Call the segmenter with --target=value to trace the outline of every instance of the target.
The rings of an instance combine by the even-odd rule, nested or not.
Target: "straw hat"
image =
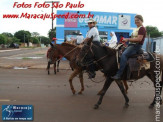
[[[87,23],[94,22],[96,24],[98,23],[92,18],[90,18],[87,22]]]
[[[80,35],[82,35],[81,31],[79,34]]]

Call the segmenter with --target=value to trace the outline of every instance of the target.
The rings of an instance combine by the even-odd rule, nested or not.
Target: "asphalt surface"
[[[146,77],[137,81],[132,83],[128,83],[129,87],[128,95],[130,99],[129,106],[128,108],[124,108],[124,99],[119,89],[115,82],[111,85],[104,98],[102,104],[98,110],[94,110],[93,106],[97,101],[99,97],[96,95],[102,87],[104,82],[98,83],[94,83],[87,79],[87,74],[84,75],[85,90],[82,95],[73,95],[69,86],[68,78],[72,72],[71,70],[62,70],[56,75],[53,74],[47,75],[47,71],[42,69],[30,69],[24,70],[4,69],[0,69],[0,105],[24,105],[28,105],[30,104],[34,106],[34,122],[155,122],[155,108],[151,109],[147,108],[153,99],[154,94],[154,90],[153,85],[150,80]],[[75,78],[73,82],[76,91],[80,91],[80,84],[78,78]],[[97,73],[97,81],[102,79],[102,75],[99,73]],[[163,111],[163,106],[161,106],[160,110],[162,115]],[[2,120],[1,114],[3,113],[0,109],[0,120]],[[161,121],[163,121],[163,117],[161,114]]]
[[[7,57],[15,55],[25,54],[29,53],[27,54],[31,53],[41,50],[46,50],[49,48],[22,48],[18,49],[10,49],[13,51],[9,51],[5,50],[3,51],[5,52],[0,52],[0,57]],[[4,50],[0,50],[1,51],[2,51]]]

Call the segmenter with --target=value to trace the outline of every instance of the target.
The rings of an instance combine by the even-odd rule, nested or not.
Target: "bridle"
[[[88,55],[89,51],[91,52],[94,57],[94,54],[91,48],[91,46],[85,44],[84,46],[89,46],[89,48],[85,54],[82,58],[81,61],[81,65],[84,66],[88,66],[92,64],[92,60],[93,61],[95,60],[93,59],[90,61],[84,64],[82,63],[86,56]]]
[[[94,64],[96,63],[97,65],[97,61],[98,62],[102,60],[108,56],[109,55],[105,55],[100,58],[98,59],[97,60],[93,59],[92,60],[88,62],[83,64],[83,63],[80,64],[83,66],[84,66],[88,67],[89,65]],[[83,57],[82,56],[81,62],[83,62],[84,59],[90,50],[91,54],[92,52],[93,57],[95,57],[95,55],[92,49],[92,45],[93,46],[97,48],[97,46],[95,44],[91,43],[90,47],[89,45],[85,45],[85,46],[89,46],[89,49]]]

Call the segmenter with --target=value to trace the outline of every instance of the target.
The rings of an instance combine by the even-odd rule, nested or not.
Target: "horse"
[[[110,86],[113,81],[114,81],[111,77],[115,75],[118,69],[118,64],[116,54],[116,50],[108,47],[108,48],[102,46],[98,46],[94,43],[93,42],[89,42],[89,43],[84,45],[79,53],[77,61],[80,66],[85,66],[89,64],[87,59],[94,60],[94,62],[103,68],[104,75],[107,77],[105,83],[103,87],[102,92],[98,101],[94,106],[94,109],[98,109],[102,102],[104,96],[107,90]],[[159,81],[158,83],[160,87],[159,89],[157,88],[156,83],[156,77],[155,72],[154,72],[156,68],[155,67],[156,60],[152,62],[150,62],[150,68],[146,70],[147,69],[143,69],[139,71],[139,75],[135,75],[138,74],[138,71],[132,72],[135,73],[135,74],[131,76],[129,80],[137,80],[145,76],[146,75],[154,84],[155,90],[157,89],[159,92],[161,97],[161,94],[163,85],[162,81]],[[122,93],[125,99],[125,107],[128,107],[129,105],[129,99],[125,92],[124,88],[121,81],[122,80],[126,80],[127,72],[127,67],[126,67],[121,80],[115,80]],[[155,100],[156,98],[156,92],[153,100],[149,107],[152,108],[153,108],[156,102]],[[162,99],[160,97],[160,103],[162,103]],[[163,71],[162,69],[159,71]]]
[[[55,75],[58,71],[59,73],[59,68],[60,60],[58,60],[62,58],[62,56],[60,55],[58,55],[54,52],[52,57],[50,59],[49,56],[49,50],[48,48],[47,55],[48,62],[46,70],[48,71],[48,76],[50,73],[50,65],[53,64],[54,72]]]
[[[76,58],[77,58],[79,53],[81,49],[81,47],[80,46],[76,46],[72,44],[66,43],[65,42],[61,44],[62,45],[56,44],[55,47],[52,43],[51,45],[51,48],[49,50],[49,58],[52,57],[53,57],[55,51],[56,56],[58,55],[62,55],[64,57],[68,60],[70,61],[70,66],[73,70],[73,72],[70,76],[69,79],[70,87],[72,91],[73,94],[75,94],[75,92],[76,92],[72,83],[73,78],[77,76],[78,74],[79,76],[79,77],[81,85],[81,89],[78,93],[78,94],[82,94],[82,93],[84,90],[83,75],[83,70],[86,68],[79,66],[76,62]],[[124,83],[126,89],[126,93],[127,91],[128,85],[126,84],[128,83]],[[100,95],[102,90],[101,89],[98,93],[98,95]]]
[[[72,91],[73,94],[77,93],[76,92],[75,90],[72,82],[73,78],[77,76],[78,74],[79,76],[79,77],[81,85],[81,89],[78,93],[78,94],[82,94],[83,90],[84,92],[83,76],[82,67],[79,67],[75,62],[77,54],[80,52],[80,48],[72,44],[66,43],[65,42],[60,45],[58,44],[54,45],[50,43],[51,47],[49,50],[49,58],[53,57],[55,51],[56,56],[57,55],[61,55],[66,58],[66,59],[70,61],[70,66],[73,70],[73,72],[70,76],[69,79],[70,87]]]

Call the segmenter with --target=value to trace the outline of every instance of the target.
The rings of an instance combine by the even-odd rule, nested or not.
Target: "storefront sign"
[[[76,18],[71,18],[71,15],[73,15],[73,13],[69,13],[69,17],[66,19],[65,19],[64,23],[64,27],[75,27],[76,28],[78,24],[78,19]]]
[[[130,29],[131,19],[132,18],[128,15],[119,15],[119,29]]]
[[[107,28],[108,27],[117,28],[118,24],[118,18],[117,14],[109,13],[102,13],[96,12],[92,12],[90,13],[95,15],[94,16],[93,18],[96,22],[97,20],[97,26],[100,28]],[[78,27],[86,26],[87,24],[87,20],[88,22],[89,18],[79,18],[78,21]],[[86,14],[85,11],[84,13]]]

